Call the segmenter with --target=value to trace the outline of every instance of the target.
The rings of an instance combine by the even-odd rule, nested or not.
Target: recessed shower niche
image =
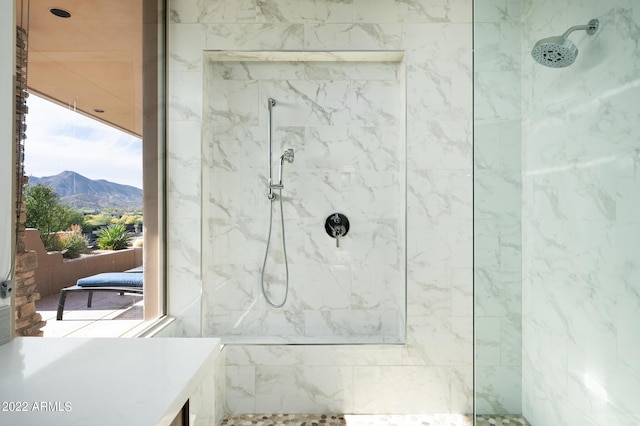
[[[401,343],[405,341],[406,291],[406,153],[405,145],[406,90],[403,52],[390,51],[292,52],[208,51],[204,53],[203,156],[202,203],[203,231],[203,336],[219,336],[224,343],[325,344]],[[338,243],[325,231],[325,219],[336,211],[349,217],[350,230]],[[264,300],[266,295],[283,306],[275,308]]]

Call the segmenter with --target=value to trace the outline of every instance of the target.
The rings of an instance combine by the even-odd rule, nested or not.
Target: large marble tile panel
[[[201,72],[193,71],[187,72],[171,71],[168,74],[168,84],[173,88],[168,95],[168,100],[169,122],[176,121],[186,121],[184,120],[199,121],[202,119],[202,110],[203,100],[202,95],[203,85]]]
[[[256,19],[256,7],[255,0],[241,0],[230,3],[218,1],[204,1],[200,1],[190,2],[186,1],[172,2],[170,6],[170,21],[176,23],[192,23],[196,22],[207,23],[231,23],[254,22]]]
[[[307,365],[305,360],[306,346],[300,345],[254,345],[249,344],[245,345],[230,345],[226,347],[227,353],[227,364],[237,366],[271,365],[276,366],[300,366]]]
[[[409,414],[414,413],[446,413],[451,411],[450,383],[451,377],[451,369],[446,367],[404,366],[356,366],[353,371],[354,377],[354,408],[357,412],[375,414],[394,412]]]
[[[475,318],[475,340],[476,356],[475,360],[477,366],[501,366],[501,324],[500,317],[486,317],[480,316]]]
[[[472,151],[472,126],[469,120],[456,121],[450,120],[415,120],[408,123],[407,127],[407,149],[410,154],[407,159],[408,170],[464,169],[469,170],[473,166]]]
[[[259,86],[258,82],[250,80],[213,80],[206,83],[208,92],[206,102],[208,125],[213,126],[255,126],[259,124],[260,110],[266,108],[266,96],[263,103],[259,103]]]
[[[432,316],[451,316],[453,311],[452,303],[451,269],[442,267],[441,268],[418,264],[413,264],[408,271],[408,280],[410,284],[407,289],[407,316],[423,315]]]
[[[404,117],[402,113],[404,106],[402,104],[403,98],[401,97],[403,88],[399,82],[395,81],[353,81],[351,88],[350,99],[350,117],[352,123],[357,123],[364,126],[398,126],[402,125]]]
[[[300,268],[294,265],[290,269],[290,288],[291,306],[295,309],[307,310],[320,309],[348,309],[353,306],[351,292],[352,282],[350,265],[306,265]]]
[[[228,219],[267,219],[270,205],[267,195],[267,178],[262,170],[253,169],[234,172],[213,170],[209,172],[210,180],[210,192],[208,197],[210,217]],[[247,206],[254,206],[254,209],[247,209]]]
[[[304,32],[304,49],[311,50],[397,50],[402,48],[402,26],[397,23],[357,23],[353,24],[323,24],[315,25],[311,24],[305,25]]]
[[[500,347],[501,365],[514,366],[520,366],[522,362],[522,335],[521,322],[522,320],[520,312],[515,316],[505,316],[500,319],[500,333],[501,345]]]
[[[519,174],[516,170],[500,169],[494,169],[490,170],[477,170],[474,174],[476,190],[481,191],[482,197],[477,197],[474,201],[474,210],[478,219],[487,219],[501,217],[508,214],[519,215],[521,210],[521,206],[517,201],[521,195],[522,185]]]
[[[354,383],[352,367],[327,366],[282,367],[276,366],[259,366],[256,370],[256,412],[265,412],[310,413],[329,412],[354,412],[353,395]]]
[[[402,365],[401,358],[402,345],[323,345],[321,346],[304,346],[304,365],[341,365],[345,366],[368,365]]]
[[[521,40],[519,22],[519,18],[517,22],[476,22],[474,25],[474,39],[477,40],[475,50],[477,59],[474,66],[474,71],[481,72],[510,71],[515,73],[519,73],[521,57],[520,48]]]
[[[408,320],[407,331],[407,347],[403,354],[403,363],[407,365],[463,365],[471,362],[473,342],[472,337],[473,321],[471,317],[416,317],[410,316]]]
[[[451,225],[451,220],[446,218],[435,218],[435,219],[413,216],[408,212],[409,216],[407,238],[407,257],[412,264],[420,264],[435,267],[448,267],[452,265],[453,250],[450,233]],[[426,240],[430,244],[425,244]]]
[[[353,265],[351,268],[351,287],[350,298],[351,306],[356,309],[374,309],[403,311],[405,302],[405,283],[403,270],[401,265]]]
[[[491,316],[495,317],[510,316],[518,316],[521,309],[521,302],[522,292],[520,283],[521,281],[521,275],[519,270],[513,270],[509,271],[484,268],[478,268],[475,273],[475,292],[476,314],[482,316]]]
[[[470,365],[463,365],[459,366],[453,366],[451,369],[451,413],[472,413],[474,404],[474,394],[473,390],[474,376],[473,367]]]
[[[218,264],[212,266],[212,271],[209,282],[205,282],[203,286],[203,303],[209,306],[213,312],[218,309],[229,310],[239,306],[248,307],[252,305],[260,293],[260,279],[259,270],[253,265]]]
[[[475,73],[476,93],[483,94],[488,93],[492,96],[487,96],[479,95],[474,99],[475,107],[474,112],[479,120],[515,120],[519,119],[521,113],[520,98],[520,77],[514,73],[509,71],[489,72],[481,72],[479,71]]]
[[[399,3],[393,0],[383,0],[372,3],[365,0],[354,0],[354,8],[356,13],[355,20],[357,22],[447,22],[451,21],[451,2],[446,0],[429,1],[425,0],[415,0]]]
[[[272,0],[264,2],[258,2],[258,20],[261,22],[293,22],[316,23],[337,23],[352,22],[353,18],[353,0],[339,1],[290,0]]]
[[[226,385],[226,392],[225,411],[233,413],[250,413],[255,412],[255,366],[241,366],[225,365]]]
[[[295,163],[295,170],[306,171],[323,170],[329,173],[333,171],[343,172],[350,171],[400,171],[402,166],[403,142],[396,127],[360,126],[348,125],[350,126],[297,126],[277,127],[274,131],[274,142],[278,143],[282,149],[293,148],[296,154]]]
[[[357,341],[360,337],[374,337],[397,343],[400,323],[399,318],[401,312],[392,310],[373,310],[357,309],[343,310],[334,309],[330,310],[308,310],[304,312],[305,322],[305,334],[309,336],[316,336],[325,338],[329,336],[336,336],[349,337]]]
[[[173,46],[169,59],[169,68],[173,71],[202,72],[203,68],[203,58],[205,26],[196,24],[176,24],[171,25],[168,42]]]
[[[619,297],[621,298],[616,309],[615,326],[617,337],[618,360],[621,366],[637,376],[640,376],[640,366],[637,361],[640,357],[640,341],[637,337],[640,332],[640,324],[630,319],[640,317],[640,282],[637,278],[637,270],[635,271],[636,276],[626,284],[624,290],[621,290]]]
[[[309,61],[304,64],[304,74],[307,79],[316,80],[343,80],[350,81],[354,80],[363,81],[399,81],[401,76],[398,62],[333,62]]]
[[[211,314],[209,328],[214,334],[221,337],[224,343],[232,343],[238,341],[237,337],[251,336],[253,341],[260,341],[261,337],[265,341],[269,341],[269,337],[277,337],[283,341],[300,336],[305,336],[304,323],[304,317],[302,313],[291,311],[277,311],[268,310],[266,303],[260,295],[254,306],[249,306],[245,311],[240,309],[227,311],[219,309]],[[271,298],[275,300],[282,295],[275,295]]]
[[[210,152],[211,162],[210,166],[214,171],[208,171],[209,176],[215,171],[219,172],[224,171],[231,172],[244,171],[253,169],[261,172],[263,177],[268,175],[268,163],[267,159],[268,147],[268,132],[266,126],[211,126],[208,130],[208,141],[207,148]]]
[[[482,7],[478,7],[474,16],[474,20],[476,23],[495,22],[502,22],[517,18],[509,15],[507,7],[508,0],[491,0],[482,4]]]
[[[451,68],[442,66],[432,63],[425,64],[410,62],[407,67],[407,83],[409,87],[414,87],[417,89],[407,92],[407,109],[410,116],[429,117],[434,121],[444,119],[450,114],[452,107],[453,84],[452,79]]]
[[[452,170],[408,170],[408,180],[407,209],[411,215],[431,217],[447,217],[470,218],[473,210],[471,205],[472,181],[470,171]]]
[[[346,125],[352,122],[348,106],[352,90],[350,83],[345,81],[280,80],[275,81],[263,80],[260,84],[260,93],[263,98],[272,97],[278,101],[273,111],[273,124],[279,126],[322,125]],[[267,117],[266,110],[263,116]]]
[[[304,26],[300,24],[278,23],[235,24],[222,23],[206,25],[206,50],[303,50]]]
[[[473,269],[469,267],[463,268],[459,268],[451,268],[451,297],[452,303],[451,312],[453,316],[472,316],[474,307],[473,302],[473,278]]]
[[[477,384],[476,395],[477,413],[482,414],[492,413],[497,414],[518,413],[522,411],[521,392],[521,374],[520,367],[506,366],[478,366],[476,369],[476,380]]]
[[[412,64],[424,64],[437,71],[441,75],[445,75],[458,66],[469,68],[470,60],[472,33],[472,24],[432,23],[404,25],[404,47]],[[447,46],[444,50],[441,46]]]
[[[254,265],[263,259],[268,227],[268,223],[258,223],[241,219],[219,219],[209,218],[210,223],[210,227],[213,231],[213,259],[209,260],[214,264],[243,264]]]
[[[520,172],[521,168],[521,120],[510,120],[512,121],[491,122],[479,124],[477,122],[474,127],[474,168],[481,170],[506,169]],[[512,200],[516,203],[520,200]]]
[[[274,61],[218,61],[210,59],[208,65],[206,77],[216,80],[262,80],[283,79],[293,80],[305,78],[307,64],[300,62]]]

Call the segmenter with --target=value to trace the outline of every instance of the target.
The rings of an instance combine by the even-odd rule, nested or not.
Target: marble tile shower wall
[[[206,250],[214,243],[203,238],[202,223],[209,223],[203,212],[211,182],[202,179],[203,165],[210,161],[203,137],[204,50],[405,50],[407,96],[406,139],[407,161],[407,286],[406,345],[346,345],[338,346],[234,345],[226,347],[227,377],[227,410],[231,412],[471,413],[472,409],[472,160],[471,138],[472,96],[471,55],[472,4],[470,0],[429,0],[403,1],[381,0],[303,1],[281,0],[205,1],[175,0],[170,3],[169,44],[168,176],[169,180],[169,312],[180,319],[177,335],[200,336],[204,320],[202,304],[203,280],[211,260]]]
[[[210,60],[205,64],[205,139],[211,162],[205,164],[203,180],[209,178],[209,204],[204,206],[212,242],[210,269],[203,282],[203,334],[223,337],[223,342],[276,343],[398,343],[404,341],[405,293],[405,209],[404,74],[401,62],[278,61],[277,51],[264,60],[243,62]],[[271,309],[261,296],[260,277],[268,232],[270,203],[267,197],[267,163],[268,117],[267,98],[277,100],[272,114],[273,152],[275,163],[286,148],[295,150],[295,163],[285,165],[282,194],[286,234],[289,281],[288,302],[280,309]],[[283,301],[286,283],[279,202],[273,206],[273,228],[264,286],[275,303]],[[325,219],[336,211],[346,215],[351,223],[349,232],[338,245],[325,231]],[[274,180],[278,182],[278,168],[274,165]]]
[[[521,171],[521,62],[520,23],[521,15],[520,0],[477,2],[474,16],[475,50],[474,66],[475,80],[474,162],[475,196],[474,262],[475,270],[476,378],[477,413],[505,414],[521,412]]]
[[[640,209],[638,161],[640,149],[640,86],[640,52],[638,45],[640,30],[640,9],[636,0],[614,0],[605,3],[595,0],[575,0],[563,2],[525,0],[523,6],[523,148],[523,414],[533,425],[623,425],[640,424],[640,282],[638,271],[640,260]],[[579,31],[569,36],[579,49],[577,60],[569,68],[556,70],[535,64],[528,55],[537,40],[561,33],[573,25],[585,24],[592,18],[600,19],[600,29],[593,37]]]

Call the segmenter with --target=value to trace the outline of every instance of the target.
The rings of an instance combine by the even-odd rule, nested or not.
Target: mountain
[[[45,177],[29,177],[29,184],[34,185],[40,183],[52,187],[59,196],[61,202],[77,209],[94,209],[99,210],[113,208],[128,211],[142,208],[142,199],[143,191],[136,187],[114,183],[106,180],[92,180],[72,171],[65,171],[57,175]]]

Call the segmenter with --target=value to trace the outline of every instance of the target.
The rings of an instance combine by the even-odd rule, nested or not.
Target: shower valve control
[[[325,222],[325,230],[329,236],[336,239],[336,247],[339,248],[340,246],[340,239],[345,236],[346,236],[350,228],[349,220],[344,214],[338,213],[334,213],[328,217]]]

